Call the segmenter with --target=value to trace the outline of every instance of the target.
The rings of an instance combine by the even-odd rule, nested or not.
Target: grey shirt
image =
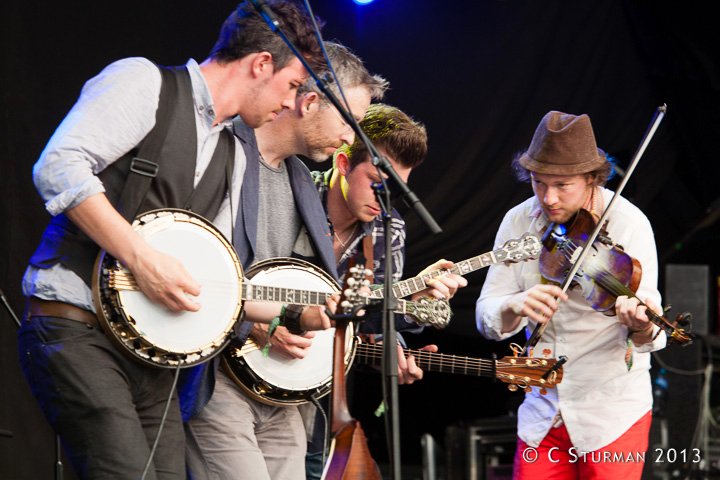
[[[302,223],[294,201],[294,196],[290,185],[287,167],[283,160],[277,168],[270,167],[261,157],[259,169],[259,198],[256,252],[254,259],[254,263],[270,258],[291,256],[294,245],[299,235]]]

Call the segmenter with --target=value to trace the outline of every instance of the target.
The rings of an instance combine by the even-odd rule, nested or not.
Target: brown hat
[[[537,128],[527,151],[519,158],[518,162],[529,171],[542,174],[573,175],[591,172],[603,166],[606,162],[605,153],[597,147],[589,116],[584,114],[578,116],[550,110],[543,118]]]

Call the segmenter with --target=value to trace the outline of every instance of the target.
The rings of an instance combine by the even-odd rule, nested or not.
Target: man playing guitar
[[[350,258],[364,264],[363,244],[372,249],[373,263],[367,266],[374,273],[374,284],[384,283],[384,264],[385,260],[384,231],[380,208],[371,185],[380,181],[380,172],[372,165],[366,146],[357,139],[353,144],[345,146],[335,153],[333,168],[326,172],[314,172],[315,180],[322,197],[333,233],[333,249],[338,265],[338,273],[342,275],[346,272]],[[362,129],[383,155],[388,159],[403,181],[407,181],[412,170],[424,160],[427,150],[427,138],[425,127],[395,107],[383,104],[372,104],[360,124]],[[405,224],[397,211],[393,209],[391,223],[393,274],[393,282],[402,279],[404,259]],[[448,274],[429,281],[427,289],[413,295],[412,300],[427,295],[442,299],[450,299],[460,287],[467,285],[467,281],[460,275]],[[307,470],[308,478],[320,478],[323,441],[320,425],[316,419],[313,435],[309,440]],[[416,364],[412,355],[406,358],[399,344],[398,349],[398,381],[402,384],[409,384],[423,377],[423,371]],[[360,327],[362,333],[376,334],[381,332],[380,318],[376,315],[365,320]],[[402,316],[396,316],[396,331],[415,332],[423,329]],[[451,268],[454,263],[441,259],[423,271]],[[428,345],[422,349],[437,352],[437,345]]]

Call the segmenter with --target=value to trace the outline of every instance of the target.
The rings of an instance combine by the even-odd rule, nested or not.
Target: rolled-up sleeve
[[[527,323],[527,319],[523,318],[517,327],[513,331],[502,333],[503,326],[500,311],[505,301],[513,295],[524,290],[519,281],[520,271],[520,264],[497,264],[490,267],[479,297],[476,303],[476,327],[480,334],[487,339],[496,340],[501,340],[511,337],[524,328]],[[495,249],[499,248],[510,239],[519,237],[526,230],[515,225],[512,219],[514,208],[504,218],[498,230],[495,241]]]
[[[661,296],[657,287],[658,281],[658,263],[653,230],[647,218],[638,210],[632,210],[636,218],[629,218],[627,223],[633,227],[626,230],[632,234],[623,246],[639,261],[642,268],[642,277],[636,295],[640,301],[645,302],[649,300],[661,309]],[[660,350],[666,346],[667,338],[664,331],[655,336],[660,328],[656,324],[653,328],[653,342],[637,346],[633,345],[635,350],[642,353]]]
[[[151,61],[141,58],[128,58],[113,63],[85,84],[81,92],[79,99],[54,133],[33,169],[33,179],[38,191],[46,203],[46,208],[51,215],[56,215],[79,204],[90,196],[104,191],[104,187],[96,175],[136,146],[154,126],[161,82],[160,71]]]

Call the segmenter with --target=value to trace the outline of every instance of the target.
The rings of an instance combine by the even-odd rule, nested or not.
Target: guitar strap
[[[365,259],[366,273],[367,271],[366,278],[371,285],[373,283],[374,271],[373,269],[374,265],[374,248],[373,235],[366,235],[363,239],[363,255]]]
[[[140,144],[130,164],[130,169],[120,196],[121,213],[131,223],[138,214],[160,168],[159,161],[162,157],[161,153],[167,140],[172,118],[176,113],[176,103],[179,89],[175,77],[181,69],[175,68],[159,67],[162,78],[158,107],[156,113],[156,125]],[[232,134],[224,129],[220,135],[213,155],[200,181],[184,202],[182,208],[189,210],[211,219],[216,215],[225,191],[230,191],[230,184],[233,173],[235,144]],[[217,188],[220,184],[225,188]]]
[[[150,188],[152,181],[157,175],[160,167],[158,163],[149,159],[158,159],[168,133],[173,106],[172,102],[177,96],[177,84],[173,81],[173,73],[168,69],[159,67],[162,79],[158,107],[156,113],[156,126],[141,143],[138,148],[137,155],[132,159],[128,176],[120,196],[119,205],[123,206],[122,211],[124,218],[130,222],[135,218]]]

